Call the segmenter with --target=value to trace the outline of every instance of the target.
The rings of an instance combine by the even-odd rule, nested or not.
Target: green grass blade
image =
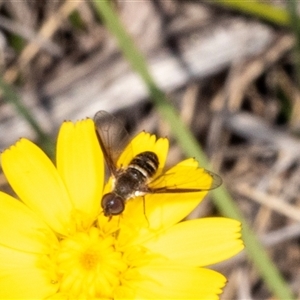
[[[148,70],[147,64],[145,59],[141,53],[135,46],[130,37],[124,29],[117,15],[111,7],[111,2],[105,0],[101,1],[94,0],[93,2],[95,7],[106,27],[110,30],[117,40],[124,55],[131,64],[133,68],[141,77],[148,88],[150,95],[163,119],[167,121],[171,127],[172,133],[180,145],[187,156],[195,156],[203,167],[209,167],[207,158],[192,134],[179,118],[178,114],[172,105],[167,100],[163,92],[158,88]],[[293,295],[277,269],[270,259],[252,231],[244,219],[237,206],[224,186],[212,192],[215,203],[223,215],[240,220],[243,225],[243,239],[245,243],[247,253],[253,262],[271,291],[280,299],[293,299]]]
[[[259,1],[255,0],[249,1],[243,1],[221,0],[216,0],[212,2],[209,1],[208,3],[219,4],[225,7],[236,10],[240,12],[248,14],[262,19],[266,21],[271,22],[277,25],[284,26],[290,26],[290,19],[289,14],[286,9],[285,9]]]

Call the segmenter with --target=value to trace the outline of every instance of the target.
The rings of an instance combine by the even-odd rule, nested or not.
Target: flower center
[[[79,232],[72,236],[61,241],[61,246],[57,256],[58,271],[60,278],[60,287],[59,292],[64,293],[68,293],[71,297],[76,298],[112,297],[114,289],[119,283],[120,273],[124,271],[127,267],[122,259],[122,253],[117,251],[114,244],[116,240],[112,237],[101,238],[99,228],[93,227],[87,232]]]
[[[82,254],[81,261],[82,267],[86,269],[87,270],[92,270],[96,268],[99,261],[100,255],[97,255],[94,250],[90,249],[84,253]]]

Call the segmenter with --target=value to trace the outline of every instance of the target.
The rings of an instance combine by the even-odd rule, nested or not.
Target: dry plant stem
[[[199,91],[199,85],[193,84],[188,87],[186,92],[182,100],[181,111],[180,117],[186,125],[186,126],[191,127],[191,126],[195,112],[195,108],[197,99],[197,95]]]
[[[287,242],[291,240],[298,239],[300,236],[300,223],[294,223],[296,224],[289,225],[279,229],[261,235],[260,240],[262,244],[266,247],[271,248],[273,248],[280,244]],[[225,268],[229,268],[233,266],[236,266],[237,264],[245,262],[247,258],[246,251],[244,250],[236,256],[226,261],[216,265],[215,269]]]
[[[19,35],[25,39],[29,40],[31,42],[30,43],[39,45],[40,48],[46,51],[50,54],[54,56],[60,56],[62,55],[62,51],[60,47],[61,46],[59,46],[53,42],[38,35],[30,28],[11,20],[3,16],[0,16],[0,27]]]
[[[224,291],[221,295],[221,300],[236,299],[245,300],[245,299],[249,300],[253,299],[251,295],[251,282],[248,269],[246,266],[242,266],[235,268],[233,272],[231,272],[229,278],[228,276],[228,281],[224,289]],[[235,266],[237,265],[236,263]]]
[[[248,272],[245,268],[240,267],[237,271],[237,277],[238,295],[238,299],[245,299],[249,300],[253,299],[251,296],[251,283]]]
[[[235,187],[235,189],[240,195],[248,198],[254,200],[254,201],[272,209],[272,210],[289,218],[290,218],[295,221],[300,222],[300,209],[294,206],[283,201],[277,197],[271,196],[265,193],[255,189],[245,184],[241,185],[237,186],[239,187]]]
[[[236,298],[237,286],[238,274],[235,270],[234,272],[230,272],[229,276],[227,276],[227,283],[221,295],[221,300],[234,299],[238,299]]]
[[[247,113],[236,113],[238,114],[228,115],[224,124],[230,131],[251,141],[257,141],[267,143],[277,150],[279,154],[279,158],[270,171],[273,178],[289,168],[296,161],[300,160],[299,152],[300,154],[300,143],[298,140],[284,132],[275,129],[270,126],[261,119],[253,116]],[[269,176],[267,175],[260,180],[259,186],[260,190],[266,190],[270,183]]]
[[[294,223],[296,224],[289,225],[263,235],[262,235],[261,239],[262,243],[268,247],[273,247],[278,244],[281,243],[285,242],[289,240],[296,239],[300,237],[300,223]]]
[[[260,56],[250,60],[241,67],[240,67],[238,72],[233,72],[230,86],[226,86],[214,97],[213,102],[213,108],[216,110],[221,110],[224,101],[223,97],[229,97],[228,102],[233,104],[236,103],[240,103],[241,99],[244,95],[246,90],[252,82],[258,78],[263,72],[273,64],[279,60],[282,56],[292,49],[295,43],[295,40],[293,36],[289,34],[284,34],[279,36],[269,48]],[[234,105],[233,108],[238,109]],[[234,109],[229,111],[234,112]],[[228,107],[230,110],[231,106]]]
[[[75,1],[67,0],[60,8],[57,12],[50,17],[41,27],[37,35],[42,38],[47,39],[51,37],[59,27],[64,20],[81,4],[81,1]],[[24,68],[35,56],[39,52],[40,47],[34,43],[29,43],[24,49],[20,55],[18,59],[19,64],[15,65],[10,68],[5,72],[4,77],[5,82],[12,83],[17,79],[19,72],[19,67]]]
[[[271,217],[272,213],[272,210],[269,208],[264,206],[260,206],[256,214],[252,223],[252,227],[256,234],[259,235],[265,232],[270,224]]]
[[[276,71],[278,78],[278,83],[280,87],[284,92],[292,103],[293,103],[291,116],[289,121],[293,129],[297,130],[300,126],[299,122],[300,118],[300,97],[299,84],[298,86],[294,84],[283,68],[277,68]]]
[[[222,149],[222,145],[227,145],[230,137],[230,133],[223,130],[224,125],[224,121],[228,120],[228,116],[226,117],[227,112],[233,113],[239,110],[241,104],[244,96],[251,83],[255,81],[263,72],[282,57],[287,51],[291,50],[295,42],[294,38],[288,34],[284,34],[278,36],[278,37],[263,54],[250,60],[245,63],[244,61],[238,62],[232,67],[225,85],[215,96],[212,101],[212,106],[215,111],[215,116],[212,121],[208,138],[208,149],[213,152],[217,153],[214,158],[213,165],[217,168],[222,165],[223,159],[222,151],[215,151],[215,149]],[[217,146],[216,141],[220,141]]]
[[[253,116],[248,113],[235,113],[237,114],[227,115],[225,123],[226,127],[236,134],[241,136],[251,141],[256,141],[268,143],[276,147],[277,151],[282,151],[288,153],[294,159],[300,159],[300,142],[295,138],[291,136],[284,132],[275,129],[270,126],[261,119]]]

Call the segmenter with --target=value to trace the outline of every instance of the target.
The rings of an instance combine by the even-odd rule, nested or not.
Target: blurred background
[[[75,120],[91,117],[99,110],[105,110],[122,120],[131,136],[143,130],[170,137],[171,145],[168,165],[173,165],[187,155],[199,157],[197,153],[177,141],[184,135],[175,130],[177,125],[190,130],[210,161],[210,167],[223,178],[224,183],[215,203],[205,200],[192,216],[223,215],[238,218],[243,215],[243,229],[249,226],[254,234],[254,240],[246,238],[249,233],[245,231],[246,252],[214,268],[225,274],[229,281],[221,299],[287,299],[300,297],[300,169],[299,165],[300,151],[300,24],[297,14],[297,1],[168,1],[160,0],[138,1],[112,1],[109,6],[107,1],[0,1],[0,150],[4,149],[21,137],[32,139],[53,157],[55,138],[63,120]],[[252,246],[260,240],[272,264],[267,266],[263,250]],[[219,208],[223,198],[232,198],[234,207]],[[5,178],[1,175],[1,190],[8,190]],[[168,113],[168,108],[175,110],[177,114]]]

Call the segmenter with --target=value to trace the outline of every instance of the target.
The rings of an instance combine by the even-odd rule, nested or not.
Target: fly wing
[[[182,193],[195,192],[208,191],[219,187],[222,183],[221,177],[214,173],[203,168],[199,168],[196,160],[189,159],[184,161],[161,175],[149,183],[144,192],[153,193]],[[190,165],[188,164],[193,163]]]
[[[116,118],[107,112],[105,111],[98,111],[94,117],[94,121],[97,133],[98,138],[107,166],[112,174],[112,175],[116,176],[117,174],[116,162],[118,158],[124,149],[129,140],[129,135],[126,130],[123,124]]]

